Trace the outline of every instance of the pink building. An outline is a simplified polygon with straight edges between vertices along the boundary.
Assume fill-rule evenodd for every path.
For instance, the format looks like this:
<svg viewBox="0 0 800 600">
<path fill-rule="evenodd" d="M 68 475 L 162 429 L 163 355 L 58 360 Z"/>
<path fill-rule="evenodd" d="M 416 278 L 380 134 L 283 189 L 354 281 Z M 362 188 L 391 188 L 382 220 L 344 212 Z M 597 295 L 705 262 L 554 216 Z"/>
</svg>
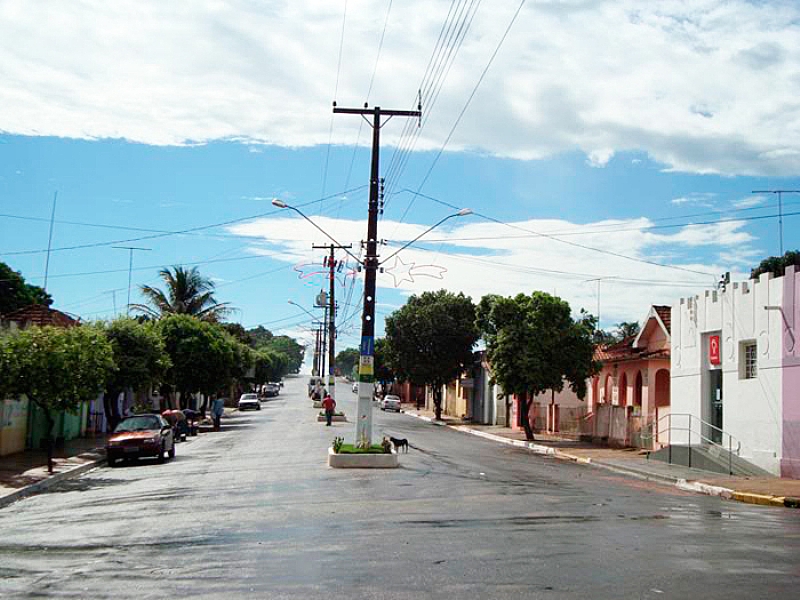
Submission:
<svg viewBox="0 0 800 600">
<path fill-rule="evenodd" d="M 669 439 L 659 439 L 655 424 L 670 412 L 670 344 L 671 306 L 652 306 L 638 334 L 624 339 L 616 344 L 598 346 L 594 358 L 602 364 L 601 371 L 593 378 L 589 387 L 588 404 L 589 413 L 584 421 L 583 432 L 585 436 L 614 445 L 654 448 L 667 443 Z"/>
</svg>

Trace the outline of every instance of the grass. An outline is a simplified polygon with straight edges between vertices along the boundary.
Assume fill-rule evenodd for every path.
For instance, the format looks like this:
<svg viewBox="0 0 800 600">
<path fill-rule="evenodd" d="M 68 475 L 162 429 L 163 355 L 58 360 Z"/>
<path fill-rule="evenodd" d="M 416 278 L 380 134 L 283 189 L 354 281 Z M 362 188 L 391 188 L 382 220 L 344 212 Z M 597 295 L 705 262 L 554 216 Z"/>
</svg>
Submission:
<svg viewBox="0 0 800 600">
<path fill-rule="evenodd" d="M 343 444 L 339 450 L 338 454 L 385 454 L 384 450 L 382 446 L 378 444 L 373 444 L 370 449 L 366 450 L 355 447 L 353 444 Z"/>
<path fill-rule="evenodd" d="M 344 412 L 339 411 L 335 411 L 333 414 L 333 416 L 344 416 Z M 325 412 L 320 410 L 319 415 L 320 416 L 324 417 L 325 416 Z"/>
</svg>

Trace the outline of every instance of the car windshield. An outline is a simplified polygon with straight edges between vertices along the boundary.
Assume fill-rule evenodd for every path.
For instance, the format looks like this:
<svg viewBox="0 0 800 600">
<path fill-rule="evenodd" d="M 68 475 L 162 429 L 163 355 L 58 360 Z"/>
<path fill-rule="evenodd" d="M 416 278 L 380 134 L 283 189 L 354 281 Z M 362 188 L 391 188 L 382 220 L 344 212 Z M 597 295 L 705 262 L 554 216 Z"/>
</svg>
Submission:
<svg viewBox="0 0 800 600">
<path fill-rule="evenodd" d="M 399 396 L 392 395 L 388 395 L 384 398 L 388 401 L 398 401 L 400 400 Z"/>
<path fill-rule="evenodd" d="M 161 428 L 161 421 L 155 416 L 139 416 L 127 418 L 120 422 L 115 429 L 115 433 L 140 431 L 151 430 L 157 430 Z"/>
<path fill-rule="evenodd" d="M 241 400 L 255 400 L 257 399 L 257 395 L 256 394 L 248 393 L 249 394 L 244 394 L 241 398 Z"/>
</svg>

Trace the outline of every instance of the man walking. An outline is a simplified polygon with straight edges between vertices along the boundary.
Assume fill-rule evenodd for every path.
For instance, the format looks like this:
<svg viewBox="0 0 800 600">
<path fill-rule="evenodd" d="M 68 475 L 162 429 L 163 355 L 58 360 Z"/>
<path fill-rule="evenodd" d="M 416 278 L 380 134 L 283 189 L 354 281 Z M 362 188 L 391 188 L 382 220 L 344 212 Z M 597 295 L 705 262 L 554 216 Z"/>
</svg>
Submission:
<svg viewBox="0 0 800 600">
<path fill-rule="evenodd" d="M 331 426 L 334 410 L 336 406 L 336 402 L 327 392 L 322 402 L 322 405 L 325 412 L 326 420 L 326 426 Z"/>
<path fill-rule="evenodd" d="M 212 401 L 211 410 L 214 426 L 214 431 L 219 431 L 221 427 L 221 418 L 224 413 L 224 398 L 217 398 Z"/>
</svg>

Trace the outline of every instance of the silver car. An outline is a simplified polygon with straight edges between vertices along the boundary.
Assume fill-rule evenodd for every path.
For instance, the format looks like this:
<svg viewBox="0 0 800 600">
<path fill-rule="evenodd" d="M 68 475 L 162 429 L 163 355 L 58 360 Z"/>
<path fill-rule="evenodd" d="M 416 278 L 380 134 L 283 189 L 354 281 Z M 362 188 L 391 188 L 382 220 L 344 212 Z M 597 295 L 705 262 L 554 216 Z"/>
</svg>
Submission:
<svg viewBox="0 0 800 600">
<path fill-rule="evenodd" d="M 399 396 L 391 394 L 386 394 L 380 402 L 380 407 L 382 411 L 390 410 L 394 410 L 400 413 L 401 405 L 401 400 Z"/>
<path fill-rule="evenodd" d="M 244 393 L 240 398 L 238 402 L 238 407 L 239 411 L 242 411 L 250 409 L 257 410 L 261 410 L 261 405 L 257 394 L 253 393 Z"/>
</svg>

